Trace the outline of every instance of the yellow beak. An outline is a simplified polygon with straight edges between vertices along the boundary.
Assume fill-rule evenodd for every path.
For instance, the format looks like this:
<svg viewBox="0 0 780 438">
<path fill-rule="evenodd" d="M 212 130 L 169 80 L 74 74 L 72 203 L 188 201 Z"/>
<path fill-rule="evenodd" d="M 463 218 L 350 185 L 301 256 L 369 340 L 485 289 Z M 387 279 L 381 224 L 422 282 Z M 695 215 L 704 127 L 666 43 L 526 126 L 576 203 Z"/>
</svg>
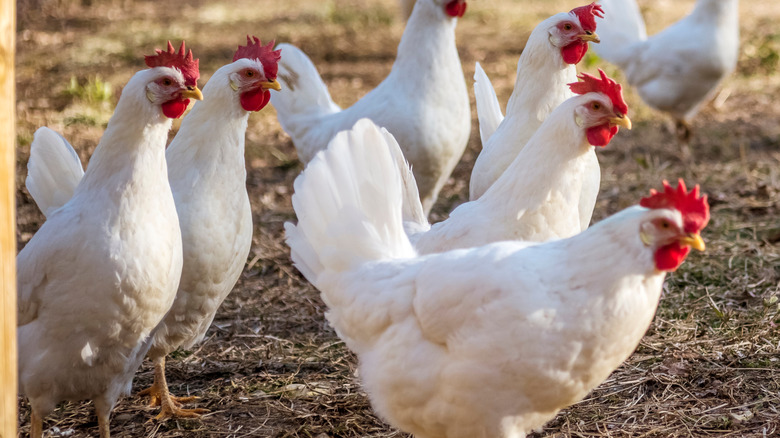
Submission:
<svg viewBox="0 0 780 438">
<path fill-rule="evenodd" d="M 263 89 L 272 89 L 278 91 L 282 90 L 281 89 L 281 85 L 275 80 L 267 82 L 261 82 L 260 85 Z"/>
<path fill-rule="evenodd" d="M 577 36 L 583 41 L 596 43 L 600 43 L 600 39 L 596 33 L 591 32 L 583 34 Z"/>
<path fill-rule="evenodd" d="M 615 117 L 609 119 L 609 123 L 616 126 L 621 126 L 629 130 L 633 129 L 632 128 L 632 123 L 630 119 L 627 115 L 623 115 Z"/>
<path fill-rule="evenodd" d="M 203 100 L 203 96 L 200 90 L 197 86 L 193 87 L 188 87 L 186 90 L 182 91 L 181 96 L 184 98 L 189 98 L 197 100 Z"/>
<path fill-rule="evenodd" d="M 680 238 L 679 241 L 681 244 L 690 246 L 694 249 L 701 251 L 705 251 L 705 243 L 701 237 L 698 233 L 694 234 L 689 234 Z"/>
</svg>

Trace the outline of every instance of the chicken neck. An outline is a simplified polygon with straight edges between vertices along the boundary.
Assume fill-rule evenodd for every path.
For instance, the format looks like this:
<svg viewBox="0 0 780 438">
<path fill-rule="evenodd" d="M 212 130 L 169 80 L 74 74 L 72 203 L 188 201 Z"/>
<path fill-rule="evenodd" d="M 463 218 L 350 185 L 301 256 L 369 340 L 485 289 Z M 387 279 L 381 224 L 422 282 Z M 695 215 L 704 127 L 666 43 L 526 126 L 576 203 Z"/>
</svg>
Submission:
<svg viewBox="0 0 780 438">
<path fill-rule="evenodd" d="M 540 123 L 562 101 L 574 95 L 567 89 L 566 84 L 577 81 L 577 74 L 576 67 L 565 63 L 560 53 L 560 48 L 553 46 L 549 40 L 548 29 L 557 21 L 561 19 L 560 13 L 540 23 L 530 35 L 517 64 L 516 80 L 513 92 L 507 104 L 506 117 L 522 117 L 533 118 Z"/>
<path fill-rule="evenodd" d="M 434 84 L 455 73 L 462 79 L 462 70 L 455 42 L 455 28 L 458 20 L 446 16 L 441 8 L 430 1 L 418 1 L 408 22 L 398 47 L 397 56 L 392 68 L 391 72 L 385 81 L 394 84 L 412 81 L 412 90 L 417 94 L 428 90 Z M 420 78 L 420 73 L 425 73 L 424 77 Z M 416 94 L 416 99 L 421 98 Z"/>
<path fill-rule="evenodd" d="M 112 194 L 125 191 L 131 183 L 139 188 L 143 187 L 157 193 L 160 187 L 167 185 L 167 173 L 165 169 L 164 148 L 172 120 L 164 117 L 159 107 L 150 105 L 146 97 L 145 85 L 147 81 L 145 73 L 150 70 L 144 70 L 133 76 L 124 89 L 115 111 L 90 161 L 82 180 L 74 191 L 74 197 L 85 191 L 93 192 L 98 191 Z M 115 195 L 110 196 L 115 199 Z"/>
<path fill-rule="evenodd" d="M 558 181 L 564 181 L 564 177 L 576 160 L 582 159 L 592 148 L 587 142 L 583 128 L 576 125 L 573 113 L 575 108 L 579 103 L 579 99 L 569 99 L 556 109 L 536 132 L 498 180 L 476 202 L 482 202 L 490 211 L 504 211 L 508 208 L 515 212 L 533 205 L 540 205 L 544 200 L 535 198 L 547 196 L 549 186 Z"/>
<path fill-rule="evenodd" d="M 245 138 L 249 113 L 241 108 L 235 91 L 230 88 L 227 77 L 217 72 L 202 89 L 204 100 L 197 103 L 183 121 L 179 131 L 166 152 L 168 163 L 169 178 L 175 195 L 177 191 L 177 183 L 195 177 L 201 182 L 213 178 L 218 178 L 222 184 L 233 182 L 237 185 L 223 190 L 239 190 L 244 186 L 246 173 L 244 156 Z M 197 176 L 194 175 L 193 169 L 197 169 Z M 193 190 L 191 184 L 186 190 Z"/>
</svg>

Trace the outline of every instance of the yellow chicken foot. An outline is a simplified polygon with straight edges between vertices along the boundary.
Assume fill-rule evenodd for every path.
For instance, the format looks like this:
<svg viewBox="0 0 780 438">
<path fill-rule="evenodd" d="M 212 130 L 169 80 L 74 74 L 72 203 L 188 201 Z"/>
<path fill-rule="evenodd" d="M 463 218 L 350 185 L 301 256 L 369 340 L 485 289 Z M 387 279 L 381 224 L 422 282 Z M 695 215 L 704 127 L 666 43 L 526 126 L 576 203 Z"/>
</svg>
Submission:
<svg viewBox="0 0 780 438">
<path fill-rule="evenodd" d="M 209 412 L 209 410 L 201 408 L 187 409 L 180 408 L 181 404 L 174 400 L 174 397 L 169 394 L 167 390 L 162 395 L 161 407 L 161 411 L 155 418 L 155 420 L 162 421 L 171 418 L 199 418 L 204 414 Z"/>
<path fill-rule="evenodd" d="M 171 418 L 197 418 L 210 411 L 202 408 L 190 409 L 182 409 L 183 403 L 191 402 L 200 398 L 196 396 L 177 397 L 170 394 L 165 376 L 165 359 L 163 358 L 155 361 L 154 381 L 152 386 L 138 393 L 139 396 L 150 396 L 150 401 L 149 406 L 160 406 L 161 410 L 154 420 L 163 420 Z"/>
<path fill-rule="evenodd" d="M 148 406 L 153 407 L 161 406 L 161 390 L 156 381 L 153 385 L 137 393 L 139 397 L 149 396 L 150 400 Z M 168 393 L 168 397 L 171 403 L 177 407 L 181 407 L 185 403 L 191 402 L 200 398 L 196 396 L 178 397 Z"/>
</svg>

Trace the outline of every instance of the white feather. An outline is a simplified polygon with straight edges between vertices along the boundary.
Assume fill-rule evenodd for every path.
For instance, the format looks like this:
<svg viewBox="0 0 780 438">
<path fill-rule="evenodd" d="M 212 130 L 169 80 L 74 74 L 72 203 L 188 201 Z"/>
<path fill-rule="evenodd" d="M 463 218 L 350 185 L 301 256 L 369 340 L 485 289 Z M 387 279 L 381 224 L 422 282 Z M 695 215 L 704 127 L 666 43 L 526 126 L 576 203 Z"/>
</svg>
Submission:
<svg viewBox="0 0 780 438">
<path fill-rule="evenodd" d="M 504 240 L 544 241 L 572 236 L 587 228 L 595 203 L 600 181 L 600 171 L 594 147 L 588 144 L 584 129 L 575 122 L 575 109 L 585 104 L 592 95 L 570 97 L 550 114 L 502 174 L 479 199 L 462 204 L 452 211 L 447 219 L 431 226 L 429 231 L 410 234 L 410 238 L 419 254 L 427 254 L 460 248 L 466 248 Z"/>
<path fill-rule="evenodd" d="M 474 82 L 474 88 L 481 140 L 483 145 L 488 143 L 489 139 L 496 130 L 504 118 L 499 102 L 494 89 L 487 75 L 482 68 L 478 61 L 475 66 Z"/>
<path fill-rule="evenodd" d="M 352 130 L 338 133 L 323 152 L 318 153 L 294 183 L 295 191 L 292 201 L 298 215 L 298 225 L 286 224 L 287 241 L 291 248 L 293 261 L 309 280 L 315 284 L 323 271 L 342 271 L 361 263 L 378 258 L 411 256 L 415 254 L 404 232 L 402 219 L 403 185 L 396 159 L 390 151 L 388 143 L 392 138 L 386 130 L 378 128 L 369 119 L 360 119 Z"/>
<path fill-rule="evenodd" d="M 522 436 L 551 419 L 560 409 L 579 400 L 609 375 L 635 348 L 650 323 L 661 292 L 663 274 L 655 270 L 652 251 L 639 240 L 640 221 L 654 220 L 657 213 L 639 207 L 626 210 L 574 237 L 545 244 L 508 242 L 417 257 L 401 231 L 402 187 L 398 167 L 387 148 L 386 136 L 370 123 L 361 121 L 351 132 L 341 133 L 316 157 L 296 180 L 293 202 L 299 225 L 284 224 L 295 265 L 317 286 L 329 308 L 326 316 L 341 338 L 359 357 L 361 379 L 377 413 L 395 426 L 419 438 L 495 436 Z M 591 269 L 593 259 L 604 269 Z"/>
<path fill-rule="evenodd" d="M 600 56 L 610 62 L 618 64 L 617 60 L 622 59 L 629 54 L 632 46 L 647 39 L 646 27 L 638 5 L 635 0 L 599 0 L 605 12 L 604 17 L 597 20 L 598 32 L 601 42 L 592 46 L 593 50 Z"/>
<path fill-rule="evenodd" d="M 594 50 L 607 61 L 615 64 L 623 70 L 630 85 L 634 86 L 645 103 L 654 108 L 668 113 L 678 120 L 687 121 L 695 116 L 702 104 L 708 100 L 722 80 L 735 70 L 739 49 L 739 0 L 698 0 L 694 9 L 690 14 L 657 34 L 647 38 L 641 16 L 634 0 L 600 0 L 605 10 L 605 18 L 598 21 L 599 32 L 602 36 L 602 44 L 594 45 Z"/>
<path fill-rule="evenodd" d="M 17 256 L 18 304 L 19 386 L 38 416 L 45 417 L 61 400 L 93 399 L 100 422 L 108 421 L 108 415 L 120 396 L 125 393 L 146 351 L 150 334 L 171 306 L 180 279 L 182 264 L 181 234 L 165 166 L 164 149 L 171 120 L 163 117 L 159 104 L 152 104 L 147 97 L 147 86 L 165 77 L 185 81 L 177 69 L 158 67 L 136 73 L 126 85 L 114 113 L 83 177 L 66 203 L 49 214 L 46 221 Z"/>
<path fill-rule="evenodd" d="M 81 357 L 84 363 L 88 365 L 88 366 L 92 366 L 93 364 L 94 355 L 93 351 L 89 342 L 87 342 L 84 346 L 81 351 Z"/>
<path fill-rule="evenodd" d="M 219 307 L 234 287 L 245 265 L 251 245 L 253 229 L 251 208 L 246 188 L 245 137 L 249 113 L 240 106 L 240 91 L 230 88 L 230 75 L 250 67 L 262 72 L 259 61 L 243 58 L 222 67 L 215 72 L 203 88 L 203 100 L 196 103 L 183 120 L 176 136 L 166 150 L 166 159 L 170 183 L 176 205 L 182 232 L 184 265 L 177 297 L 169 312 L 157 328 L 149 354 L 153 361 L 159 360 L 180 347 L 189 348 L 203 339 Z"/>
<path fill-rule="evenodd" d="M 474 165 L 470 179 L 470 200 L 477 200 L 501 176 L 518 155 L 524 146 L 549 114 L 564 101 L 573 95 L 566 84 L 577 81 L 575 66 L 564 63 L 559 49 L 550 42 L 548 30 L 562 20 L 572 20 L 571 14 L 559 13 L 543 21 L 534 28 L 518 61 L 515 87 L 507 105 L 506 116 L 499 120 L 500 110 L 496 99 L 490 95 L 489 81 L 485 75 L 484 85 L 480 85 L 479 68 L 475 76 L 475 90 L 481 131 L 484 118 L 486 122 L 484 133 L 495 131 L 488 135 L 482 137 L 482 149 Z M 487 111 L 483 118 L 483 110 Z"/>
<path fill-rule="evenodd" d="M 59 134 L 47 127 L 41 127 L 35 133 L 30 152 L 30 157 L 27 164 L 28 172 L 25 185 L 41 211 L 47 217 L 54 211 L 62 206 L 71 198 L 76 187 L 84 174 L 79 157 L 67 140 Z"/>
<path fill-rule="evenodd" d="M 280 124 L 290 136 L 302 161 L 307 164 L 338 132 L 351 128 L 360 118 L 368 118 L 394 134 L 407 161 L 411 163 L 424 211 L 429 212 L 444 184 L 459 160 L 467 144 L 471 127 L 470 106 L 462 69 L 455 43 L 455 27 L 458 20 L 446 15 L 442 0 L 418 0 L 402 37 L 391 72 L 378 86 L 350 107 L 340 111 L 330 98 L 322 81 L 310 60 L 299 50 L 287 45 L 280 45 L 282 52 L 279 80 L 283 90 L 272 94 L 271 101 L 276 108 Z"/>
</svg>

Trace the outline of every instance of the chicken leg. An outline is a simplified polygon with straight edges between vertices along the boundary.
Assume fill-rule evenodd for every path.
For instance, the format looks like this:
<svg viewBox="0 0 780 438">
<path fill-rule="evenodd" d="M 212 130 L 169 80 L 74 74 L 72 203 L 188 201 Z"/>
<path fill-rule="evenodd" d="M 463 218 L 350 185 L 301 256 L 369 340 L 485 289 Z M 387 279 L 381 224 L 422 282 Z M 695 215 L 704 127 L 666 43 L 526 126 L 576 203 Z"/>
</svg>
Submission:
<svg viewBox="0 0 780 438">
<path fill-rule="evenodd" d="M 139 396 L 150 396 L 150 401 L 149 406 L 161 406 L 161 412 L 154 418 L 157 420 L 162 420 L 170 418 L 198 418 L 209 410 L 201 408 L 191 409 L 183 409 L 181 404 L 199 399 L 195 396 L 185 397 L 177 397 L 170 394 L 165 376 L 165 356 L 154 360 L 155 369 L 154 372 L 154 381 L 152 386 L 138 393 Z"/>
<path fill-rule="evenodd" d="M 33 408 L 31 411 L 31 423 L 30 438 L 42 438 L 43 433 L 42 422 L 42 417 L 37 414 Z"/>
<path fill-rule="evenodd" d="M 99 438 L 110 438 L 110 417 L 112 406 L 116 403 L 110 403 L 101 398 L 92 399 L 96 410 L 95 411 L 98 420 L 99 432 Z"/>
<path fill-rule="evenodd" d="M 683 119 L 679 119 L 675 121 L 675 132 L 679 141 L 687 146 L 689 144 L 692 136 L 692 129 L 688 121 Z"/>
<path fill-rule="evenodd" d="M 100 415 L 99 413 L 98 418 L 99 430 L 100 438 L 110 438 L 109 418 L 108 415 Z"/>
</svg>

